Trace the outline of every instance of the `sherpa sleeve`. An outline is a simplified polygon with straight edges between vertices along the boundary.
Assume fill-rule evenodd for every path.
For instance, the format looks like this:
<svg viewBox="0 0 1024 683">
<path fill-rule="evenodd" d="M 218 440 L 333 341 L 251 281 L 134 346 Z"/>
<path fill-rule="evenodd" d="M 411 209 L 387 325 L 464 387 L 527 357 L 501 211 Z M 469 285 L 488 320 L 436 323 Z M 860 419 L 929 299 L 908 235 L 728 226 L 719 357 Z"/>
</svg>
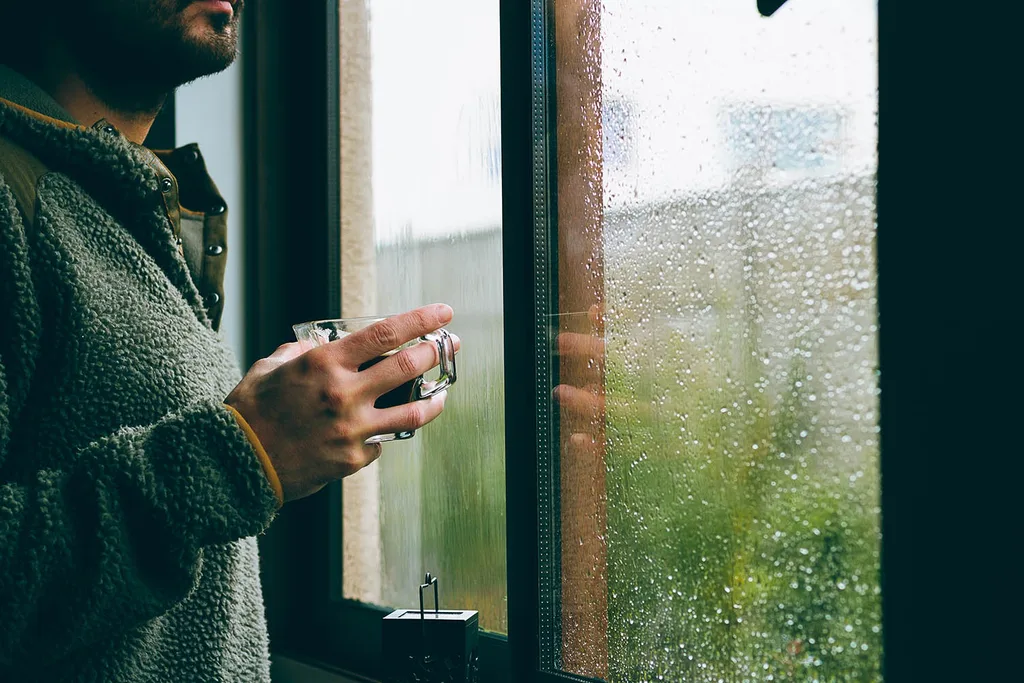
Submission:
<svg viewBox="0 0 1024 683">
<path fill-rule="evenodd" d="M 103 640 L 165 612 L 184 599 L 198 583 L 204 548 L 260 533 L 270 523 L 279 501 L 258 463 L 253 446 L 228 408 L 218 402 L 197 403 L 146 426 L 122 430 L 84 446 L 65 460 L 75 464 L 64 469 L 36 468 L 32 444 L 18 438 L 18 425 L 27 399 L 39 332 L 32 278 L 24 254 L 24 232 L 12 198 L 0 177 L 0 668 L 35 659 L 53 659 Z"/>
</svg>

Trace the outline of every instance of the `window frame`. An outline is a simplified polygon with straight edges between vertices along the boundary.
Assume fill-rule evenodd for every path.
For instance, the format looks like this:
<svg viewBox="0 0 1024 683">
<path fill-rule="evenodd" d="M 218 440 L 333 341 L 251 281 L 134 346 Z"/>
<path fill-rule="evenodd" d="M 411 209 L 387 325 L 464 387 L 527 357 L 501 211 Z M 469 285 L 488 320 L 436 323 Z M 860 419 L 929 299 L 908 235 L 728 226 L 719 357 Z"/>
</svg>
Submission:
<svg viewBox="0 0 1024 683">
<path fill-rule="evenodd" d="M 558 510 L 555 463 L 546 381 L 551 374 L 546 316 L 557 296 L 544 269 L 557 262 L 557 142 L 555 134 L 554 0 L 500 0 L 500 21 L 503 226 L 531 226 L 502 232 L 503 270 L 520 276 L 504 280 L 506 444 L 515 444 L 516 457 L 506 460 L 508 637 L 481 633 L 481 679 L 492 683 L 598 680 L 542 670 L 542 646 L 552 647 L 558 604 L 550 575 L 557 542 L 551 513 Z M 285 8 L 285 3 L 254 3 L 245 13 L 243 39 L 246 116 L 248 250 L 246 366 L 291 339 L 291 322 L 340 314 L 339 77 L 338 0 L 323 0 Z M 380 620 L 389 610 L 341 598 L 341 482 L 316 495 L 287 505 L 260 541 L 263 582 L 272 652 L 360 676 L 379 677 L 381 658 Z M 886 452 L 907 452 L 922 426 L 921 420 L 908 420 L 903 405 L 924 398 L 912 383 L 925 371 L 914 332 L 897 319 L 919 303 L 912 281 L 895 280 L 879 287 L 879 312 L 887 317 L 879 339 L 882 375 L 882 527 L 883 673 L 892 681 L 915 657 L 908 638 L 912 616 L 899 588 L 911 584 L 909 538 L 912 534 L 913 505 L 901 494 L 913 486 L 912 462 L 885 457 Z M 914 213 L 913 198 L 892 191 L 909 162 L 896 151 L 897 126 L 915 123 L 894 120 L 880 127 L 879 146 L 887 151 L 879 162 L 877 215 L 897 225 Z M 889 67 L 908 58 L 894 53 L 897 33 L 887 23 L 897 10 L 879 7 L 879 111 L 888 114 L 900 81 L 914 77 Z M 880 283 L 884 264 L 913 262 L 914 240 L 877 231 Z"/>
<path fill-rule="evenodd" d="M 543 140 L 534 140 L 536 126 L 543 121 L 553 130 L 552 107 L 544 107 L 543 96 L 553 92 L 553 70 L 544 69 L 553 49 L 553 41 L 533 33 L 538 17 L 546 26 L 550 3 L 542 1 L 519 2 L 504 0 L 500 1 L 501 68 L 501 105 L 503 226 L 525 226 L 520 230 L 503 230 L 503 273 L 521 273 L 521 281 L 506 277 L 503 287 L 505 324 L 506 444 L 521 444 L 521 456 L 506 461 L 508 625 L 510 641 L 514 650 L 515 681 L 534 681 L 540 662 L 540 591 L 537 583 L 540 553 L 538 530 L 540 524 L 537 446 L 541 422 L 535 412 L 539 355 L 535 353 L 541 340 L 534 304 L 537 263 L 534 259 L 538 227 L 545 228 L 552 223 L 554 179 L 544 174 L 553 171 L 553 149 L 544 149 Z M 535 188 L 539 183 L 543 187 L 545 205 L 539 209 L 535 204 Z M 540 154 L 540 168 L 534 168 L 534 157 Z M 512 401 L 509 387 L 519 388 Z"/>
<path fill-rule="evenodd" d="M 337 0 L 323 0 L 292 7 L 281 3 L 256 3 L 244 14 L 243 43 L 243 62 L 246 104 L 244 126 L 248 163 L 246 180 L 249 245 L 247 252 L 247 307 L 246 366 L 278 346 L 292 340 L 290 325 L 297 320 L 340 315 L 340 217 L 339 14 Z M 262 584 L 273 653 L 359 677 L 379 677 L 381 661 L 381 618 L 392 610 L 341 598 L 341 482 L 334 482 L 318 494 L 286 505 L 260 540 Z M 481 680 L 509 683 L 513 680 L 509 639 L 497 634 L 480 633 Z M 304 174 L 288 173 L 291 168 L 307 169 Z"/>
</svg>

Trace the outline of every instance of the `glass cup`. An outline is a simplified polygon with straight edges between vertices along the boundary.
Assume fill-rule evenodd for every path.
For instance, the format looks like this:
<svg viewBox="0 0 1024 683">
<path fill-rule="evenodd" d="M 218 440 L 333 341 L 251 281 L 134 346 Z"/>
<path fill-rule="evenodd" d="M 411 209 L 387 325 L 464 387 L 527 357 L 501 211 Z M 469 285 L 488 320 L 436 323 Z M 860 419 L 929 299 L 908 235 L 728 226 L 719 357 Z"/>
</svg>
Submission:
<svg viewBox="0 0 1024 683">
<path fill-rule="evenodd" d="M 444 327 L 406 343 L 360 365 L 358 369 L 362 371 L 405 348 L 424 342 L 436 344 L 440 360 L 439 373 L 437 379 L 425 379 L 422 374 L 387 392 L 376 399 L 374 406 L 380 409 L 391 407 L 430 397 L 454 384 L 457 376 L 454 343 L 449 332 Z M 387 318 L 387 316 L 330 319 L 310 321 L 292 325 L 296 338 L 305 348 L 315 348 L 337 340 Z M 368 438 L 364 443 L 377 443 L 411 438 L 415 433 L 415 429 L 400 432 L 377 435 Z"/>
</svg>

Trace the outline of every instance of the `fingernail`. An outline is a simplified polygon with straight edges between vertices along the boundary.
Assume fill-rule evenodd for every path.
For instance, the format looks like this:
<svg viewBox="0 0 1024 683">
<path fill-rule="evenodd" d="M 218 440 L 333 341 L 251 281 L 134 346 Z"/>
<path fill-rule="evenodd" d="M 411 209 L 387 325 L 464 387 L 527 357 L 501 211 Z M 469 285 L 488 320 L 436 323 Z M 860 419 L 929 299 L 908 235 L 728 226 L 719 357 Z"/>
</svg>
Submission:
<svg viewBox="0 0 1024 683">
<path fill-rule="evenodd" d="M 439 321 L 442 325 L 445 324 L 451 320 L 453 316 L 453 311 L 451 307 L 445 304 L 439 304 L 435 306 L 435 313 Z"/>
</svg>

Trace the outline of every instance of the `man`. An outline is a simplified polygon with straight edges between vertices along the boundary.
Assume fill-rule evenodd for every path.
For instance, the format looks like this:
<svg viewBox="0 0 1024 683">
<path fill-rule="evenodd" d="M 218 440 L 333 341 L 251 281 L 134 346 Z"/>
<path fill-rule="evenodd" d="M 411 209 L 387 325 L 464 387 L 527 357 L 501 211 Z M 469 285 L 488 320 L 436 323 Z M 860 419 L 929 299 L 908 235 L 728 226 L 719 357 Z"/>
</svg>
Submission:
<svg viewBox="0 0 1024 683">
<path fill-rule="evenodd" d="M 231 353 L 217 334 L 224 252 L 224 207 L 194 145 L 159 156 L 141 146 L 166 94 L 181 83 L 226 68 L 235 57 L 242 0 L 94 0 L 43 4 L 0 0 L 0 339 L 0 681 L 268 681 L 269 661 L 255 540 L 281 505 L 356 471 L 380 455 L 380 446 L 363 444 L 370 435 L 419 428 L 442 412 L 445 395 L 385 410 L 374 409 L 373 399 L 437 364 L 433 344 L 417 344 L 362 372 L 360 364 L 449 322 L 452 312 L 445 304 L 420 308 L 308 353 L 289 343 L 239 377 Z"/>
</svg>

